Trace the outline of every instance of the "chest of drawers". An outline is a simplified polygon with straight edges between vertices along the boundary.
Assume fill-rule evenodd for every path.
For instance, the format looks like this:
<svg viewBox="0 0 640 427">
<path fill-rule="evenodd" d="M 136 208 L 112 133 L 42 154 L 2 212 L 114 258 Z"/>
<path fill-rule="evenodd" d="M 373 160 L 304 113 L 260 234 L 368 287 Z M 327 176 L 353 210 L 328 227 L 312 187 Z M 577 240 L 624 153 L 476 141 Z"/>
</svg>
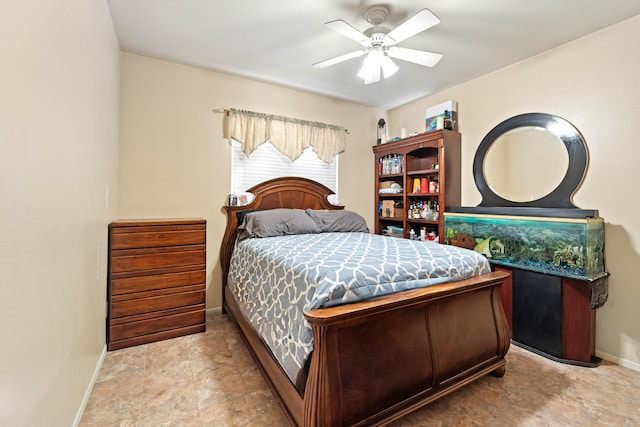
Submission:
<svg viewBox="0 0 640 427">
<path fill-rule="evenodd" d="M 172 219 L 168 220 L 141 220 L 112 222 L 109 227 L 108 317 L 107 322 L 107 339 L 108 351 L 204 331 L 205 327 L 206 277 L 206 222 L 202 219 Z"/>
</svg>

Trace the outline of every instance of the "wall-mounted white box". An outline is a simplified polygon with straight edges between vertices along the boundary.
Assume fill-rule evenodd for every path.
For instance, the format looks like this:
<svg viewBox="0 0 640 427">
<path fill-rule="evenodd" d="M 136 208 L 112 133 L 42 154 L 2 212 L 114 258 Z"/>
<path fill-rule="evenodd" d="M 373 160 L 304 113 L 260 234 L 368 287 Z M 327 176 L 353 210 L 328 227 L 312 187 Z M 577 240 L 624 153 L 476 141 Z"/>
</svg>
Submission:
<svg viewBox="0 0 640 427">
<path fill-rule="evenodd" d="M 444 118 L 444 112 L 449 111 L 451 115 L 453 122 L 453 130 L 457 130 L 457 101 L 450 100 L 443 103 L 430 107 L 426 109 L 426 128 L 425 128 L 427 132 L 437 130 L 439 130 L 438 125 L 438 117 Z"/>
</svg>

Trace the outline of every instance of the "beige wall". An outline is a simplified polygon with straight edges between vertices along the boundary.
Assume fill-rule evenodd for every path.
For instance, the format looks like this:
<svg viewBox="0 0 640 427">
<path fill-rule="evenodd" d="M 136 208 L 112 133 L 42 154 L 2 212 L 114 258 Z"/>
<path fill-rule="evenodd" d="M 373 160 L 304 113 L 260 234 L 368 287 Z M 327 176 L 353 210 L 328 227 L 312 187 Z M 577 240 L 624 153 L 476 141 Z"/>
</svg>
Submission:
<svg viewBox="0 0 640 427">
<path fill-rule="evenodd" d="M 2 5 L 0 30 L 6 41 L 0 45 L 0 257 L 0 425 L 30 425 L 67 426 L 74 422 L 104 350 L 107 223 L 117 218 L 200 216 L 208 220 L 208 308 L 220 305 L 219 244 L 225 222 L 221 207 L 229 190 L 229 145 L 222 137 L 222 117 L 210 111 L 217 107 L 236 107 L 338 124 L 349 128 L 348 147 L 340 161 L 340 202 L 363 214 L 372 226 L 373 212 L 373 175 L 371 146 L 375 138 L 375 123 L 386 114 L 367 107 L 204 70 L 119 52 L 106 3 L 69 0 L 54 3 L 38 0 Z M 470 174 L 474 151 L 484 134 L 499 122 L 517 113 L 539 111 L 561 115 L 576 125 L 585 136 L 592 158 L 586 181 L 574 200 L 580 207 L 598 208 L 607 222 L 607 263 L 612 274 L 609 302 L 598 313 L 597 347 L 600 353 L 633 365 L 640 362 L 640 323 L 635 305 L 640 299 L 640 290 L 632 268 L 640 261 L 637 250 L 640 228 L 635 214 L 640 204 L 630 184 L 637 182 L 638 125 L 640 55 L 632 41 L 640 39 L 640 21 L 638 17 L 506 69 L 389 112 L 391 136 L 402 127 L 420 131 L 426 107 L 448 99 L 458 99 L 464 145 L 463 170 L 463 204 L 472 205 L 480 201 Z M 120 157 L 118 153 L 118 95 L 122 97 Z M 118 61 L 122 62 L 119 89 Z"/>
<path fill-rule="evenodd" d="M 68 426 L 73 425 L 105 347 L 107 225 L 115 216 L 118 126 L 119 49 L 106 3 L 81 0 L 46 1 L 36 0 L 25 2 L 2 2 L 0 17 L 0 210 L 0 426 Z"/>
<path fill-rule="evenodd" d="M 467 206 L 477 205 L 481 199 L 473 181 L 472 167 L 475 150 L 486 133 L 499 123 L 513 115 L 530 112 L 543 112 L 558 115 L 573 123 L 584 135 L 590 154 L 590 162 L 586 178 L 573 199 L 580 208 L 597 208 L 606 222 L 606 262 L 611 275 L 609 283 L 609 299 L 605 306 L 597 311 L 596 348 L 601 356 L 640 369 L 640 284 L 635 269 L 640 263 L 640 200 L 637 196 L 637 184 L 640 180 L 640 169 L 637 162 L 640 157 L 640 121 L 637 116 L 640 111 L 640 50 L 636 47 L 640 36 L 640 17 L 636 17 L 488 75 L 388 112 L 391 135 L 399 134 L 401 126 L 413 130 L 423 127 L 425 108 L 450 99 L 458 100 L 459 124 L 463 139 L 462 178 L 462 203 Z"/>
<path fill-rule="evenodd" d="M 373 224 L 373 153 L 371 148 L 375 143 L 377 121 L 380 113 L 368 107 L 215 72 L 123 52 L 121 59 L 121 112 L 118 205 L 118 215 L 120 219 L 171 217 L 204 217 L 207 221 L 207 308 L 219 307 L 221 302 L 221 276 L 219 262 L 219 247 L 226 222 L 222 207 L 230 190 L 230 146 L 222 133 L 223 114 L 212 113 L 213 109 L 231 107 L 335 124 L 348 128 L 347 147 L 339 161 L 339 190 L 341 203 L 365 216 L 371 228 Z"/>
</svg>

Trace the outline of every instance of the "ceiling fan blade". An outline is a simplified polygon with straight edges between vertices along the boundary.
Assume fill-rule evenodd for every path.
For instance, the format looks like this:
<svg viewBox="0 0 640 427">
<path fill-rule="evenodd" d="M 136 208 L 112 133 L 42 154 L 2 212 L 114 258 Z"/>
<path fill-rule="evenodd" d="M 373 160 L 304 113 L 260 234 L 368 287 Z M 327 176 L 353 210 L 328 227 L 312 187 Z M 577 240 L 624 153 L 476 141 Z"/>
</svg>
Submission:
<svg viewBox="0 0 640 427">
<path fill-rule="evenodd" d="M 442 57 L 441 54 L 418 50 L 393 46 L 388 49 L 387 53 L 391 57 L 425 66 L 432 67 L 438 63 Z"/>
<path fill-rule="evenodd" d="M 393 45 L 402 41 L 433 26 L 437 25 L 440 21 L 438 17 L 433 14 L 429 9 L 422 9 L 417 13 L 394 29 L 387 34 L 385 38 L 385 43 L 389 46 Z"/>
<path fill-rule="evenodd" d="M 363 45 L 369 44 L 370 38 L 349 24 L 342 20 L 336 20 L 325 23 L 328 27 L 337 32 L 342 34 L 347 37 Z"/>
<path fill-rule="evenodd" d="M 359 57 L 365 54 L 365 50 L 359 50 L 346 54 L 327 60 L 312 64 L 314 68 L 325 68 L 345 61 L 350 59 Z"/>
</svg>

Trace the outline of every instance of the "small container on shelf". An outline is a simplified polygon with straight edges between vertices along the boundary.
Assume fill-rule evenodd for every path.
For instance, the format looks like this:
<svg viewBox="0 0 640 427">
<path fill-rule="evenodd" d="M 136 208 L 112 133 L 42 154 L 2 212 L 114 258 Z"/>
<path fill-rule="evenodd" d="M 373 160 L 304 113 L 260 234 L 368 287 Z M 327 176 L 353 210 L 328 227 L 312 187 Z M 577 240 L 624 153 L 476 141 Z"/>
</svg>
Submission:
<svg viewBox="0 0 640 427">
<path fill-rule="evenodd" d="M 427 179 L 426 177 L 421 179 L 420 192 L 423 193 L 427 193 L 429 190 L 430 183 L 429 182 L 428 177 Z"/>
<path fill-rule="evenodd" d="M 403 233 L 404 231 L 402 227 L 390 225 L 389 226 L 388 225 L 384 231 L 383 229 L 383 234 L 392 237 L 403 237 Z"/>
<path fill-rule="evenodd" d="M 415 193 L 419 193 L 421 190 L 421 181 L 419 178 L 415 178 L 413 182 L 413 187 L 412 192 Z"/>
</svg>

